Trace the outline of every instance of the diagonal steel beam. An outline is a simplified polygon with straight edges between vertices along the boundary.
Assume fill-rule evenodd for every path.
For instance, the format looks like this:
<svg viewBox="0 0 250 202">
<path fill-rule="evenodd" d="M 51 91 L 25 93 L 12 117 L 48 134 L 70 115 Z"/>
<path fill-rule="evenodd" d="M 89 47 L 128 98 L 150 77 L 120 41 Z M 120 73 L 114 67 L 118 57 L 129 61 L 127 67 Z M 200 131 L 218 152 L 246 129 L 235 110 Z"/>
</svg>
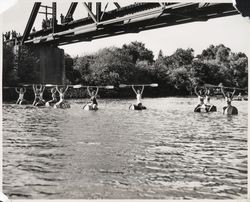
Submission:
<svg viewBox="0 0 250 202">
<path fill-rule="evenodd" d="M 25 30 L 23 34 L 22 43 L 21 41 L 22 45 L 26 39 L 27 39 L 29 35 L 35 20 L 38 13 L 39 9 L 41 5 L 41 2 L 35 2 L 31 13 L 27 24 Z"/>
<path fill-rule="evenodd" d="M 88 4 L 87 4 L 89 9 L 92 11 L 92 2 L 88 2 Z M 88 16 L 89 17 L 90 17 L 89 13 Z"/>
<path fill-rule="evenodd" d="M 78 4 L 78 2 L 72 2 L 70 6 L 69 10 L 68 10 L 66 15 L 65 18 L 68 18 L 73 17 L 73 14 Z"/>
<path fill-rule="evenodd" d="M 90 16 L 97 25 L 97 20 L 93 13 L 92 12 L 89 8 L 87 4 L 84 2 L 83 1 L 83 5 L 87 11 Z"/>
<path fill-rule="evenodd" d="M 122 7 L 117 3 L 119 2 L 114 2 L 114 5 L 119 9 Z"/>
<path fill-rule="evenodd" d="M 103 10 L 102 14 L 100 18 L 100 22 L 101 21 L 104 15 L 109 3 L 108 2 L 105 6 L 104 11 Z"/>
</svg>

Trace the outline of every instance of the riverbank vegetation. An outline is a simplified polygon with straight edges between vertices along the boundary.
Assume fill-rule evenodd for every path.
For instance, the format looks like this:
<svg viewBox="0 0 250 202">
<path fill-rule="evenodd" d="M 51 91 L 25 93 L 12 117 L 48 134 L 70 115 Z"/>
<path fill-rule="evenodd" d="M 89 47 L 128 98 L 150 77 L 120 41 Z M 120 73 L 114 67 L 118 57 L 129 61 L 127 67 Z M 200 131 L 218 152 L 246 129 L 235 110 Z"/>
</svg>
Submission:
<svg viewBox="0 0 250 202">
<path fill-rule="evenodd" d="M 199 86 L 207 83 L 217 85 L 221 83 L 225 86 L 242 88 L 246 88 L 248 84 L 248 75 L 247 58 L 244 53 L 234 53 L 227 47 L 221 44 L 216 46 L 212 45 L 202 51 L 203 52 L 195 56 L 193 49 L 178 49 L 171 55 L 165 55 L 160 49 L 158 56 L 155 58 L 152 51 L 146 48 L 144 43 L 139 42 L 132 42 L 129 44 L 124 44 L 121 48 L 113 47 L 102 49 L 95 53 L 90 55 L 72 57 L 68 55 L 65 56 L 66 71 L 68 83 L 75 84 L 81 83 L 85 85 L 117 85 L 121 83 L 130 84 L 153 83 L 159 83 L 158 89 L 147 89 L 148 95 L 157 96 L 182 95 L 189 95 L 195 85 Z M 123 90 L 112 91 L 112 96 L 124 96 L 121 92 L 128 94 Z"/>
<path fill-rule="evenodd" d="M 197 85 L 200 86 L 206 83 L 217 85 L 221 83 L 225 86 L 243 88 L 247 88 L 248 84 L 248 70 L 247 57 L 243 52 L 235 53 L 222 44 L 218 45 L 211 45 L 205 49 L 200 54 L 194 55 L 193 48 L 185 49 L 180 48 L 170 55 L 166 55 L 160 50 L 158 55 L 155 57 L 152 51 L 146 47 L 143 43 L 136 41 L 129 44 L 124 44 L 121 48 L 115 47 L 110 47 L 99 50 L 95 53 L 82 56 L 72 57 L 65 53 L 65 68 L 67 84 L 100 85 L 113 85 L 117 86 L 122 83 L 127 84 L 158 83 L 159 88 L 147 88 L 144 95 L 153 97 L 160 96 L 189 95 L 192 91 L 193 87 Z M 20 51 L 18 69 L 14 59 L 18 57 L 14 53 L 8 46 L 4 46 L 3 55 L 3 86 L 13 86 L 20 83 L 35 83 L 34 72 L 34 65 L 37 59 L 32 55 L 27 47 L 23 47 Z M 112 90 L 104 90 L 101 97 L 125 97 L 134 96 L 131 89 L 116 89 Z M 79 97 L 84 97 L 87 93 L 82 93 L 80 89 L 68 90 L 68 96 L 76 98 Z"/>
</svg>

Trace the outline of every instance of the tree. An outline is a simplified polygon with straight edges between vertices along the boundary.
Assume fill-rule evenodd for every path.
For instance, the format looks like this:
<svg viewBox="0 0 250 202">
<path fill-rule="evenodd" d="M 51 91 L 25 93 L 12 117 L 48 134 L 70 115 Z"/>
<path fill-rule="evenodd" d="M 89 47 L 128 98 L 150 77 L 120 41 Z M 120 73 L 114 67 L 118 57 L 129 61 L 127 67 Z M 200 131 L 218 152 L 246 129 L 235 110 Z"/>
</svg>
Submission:
<svg viewBox="0 0 250 202">
<path fill-rule="evenodd" d="M 215 47 L 214 45 L 210 45 L 208 48 L 202 51 L 202 54 L 198 55 L 197 54 L 197 58 L 201 59 L 202 60 L 211 60 L 215 59 L 216 52 Z"/>
<path fill-rule="evenodd" d="M 81 76 L 80 72 L 76 69 L 74 69 L 74 61 L 75 63 L 78 59 L 78 56 L 76 60 L 73 59 L 70 55 L 66 54 L 65 55 L 65 72 L 67 80 L 72 84 L 76 84 L 80 82 L 81 80 Z"/>
<path fill-rule="evenodd" d="M 6 86 L 15 85 L 16 82 L 17 84 L 17 78 L 18 80 L 17 73 L 17 69 L 14 68 L 14 65 L 15 55 L 13 51 L 12 47 L 11 47 L 7 45 L 3 44 L 3 72 L 2 70 L 3 77 L 3 86 Z"/>
<path fill-rule="evenodd" d="M 205 62 L 201 60 L 197 59 L 199 60 L 194 60 L 192 63 L 190 71 L 191 71 L 191 76 L 193 83 L 193 85 L 202 85 L 205 83 L 214 84 L 216 85 L 221 82 L 222 77 L 220 72 L 222 67 L 215 63 L 211 61 L 212 62 Z"/>
<path fill-rule="evenodd" d="M 23 45 L 21 46 L 20 47 L 18 65 L 18 82 L 21 83 L 36 83 L 38 79 L 39 69 L 39 59 L 35 54 L 29 47 Z"/>
<path fill-rule="evenodd" d="M 186 67 L 182 66 L 182 67 L 177 68 L 171 71 L 171 73 L 169 75 L 170 83 L 177 89 L 183 90 L 181 91 L 183 92 L 187 92 L 185 91 L 190 90 L 191 83 L 190 80 L 190 73 Z"/>
<path fill-rule="evenodd" d="M 241 53 L 232 53 L 229 60 L 230 62 L 230 69 L 233 70 L 233 76 L 232 74 L 234 84 L 238 87 L 244 88 L 247 87 L 248 83 L 248 61 L 246 55 Z"/>
<path fill-rule="evenodd" d="M 105 85 L 110 84 L 115 85 L 121 83 L 127 83 L 132 81 L 134 69 L 134 65 L 129 55 L 124 53 L 121 49 L 117 48 L 106 48 L 98 52 L 93 63 L 90 67 L 91 71 L 91 74 L 92 82 L 96 84 L 101 84 Z"/>
<path fill-rule="evenodd" d="M 185 50 L 180 48 L 178 49 L 177 49 L 175 53 L 172 55 L 174 62 L 176 66 L 188 65 L 191 64 L 194 58 L 193 51 L 194 53 L 194 50 L 189 48 L 190 49 Z"/>
<path fill-rule="evenodd" d="M 222 44 L 218 46 L 216 46 L 217 51 L 216 52 L 216 59 L 217 61 L 222 63 L 226 63 L 228 62 L 228 58 L 231 50 L 223 45 Z"/>
<path fill-rule="evenodd" d="M 91 70 L 90 66 L 93 64 L 94 60 L 94 56 L 92 55 L 86 55 L 88 56 L 77 57 L 74 62 L 73 69 L 73 73 L 75 81 L 80 82 L 86 84 L 90 82 L 91 82 Z"/>
<path fill-rule="evenodd" d="M 195 76 L 196 80 L 200 82 L 208 82 L 212 84 L 216 84 L 221 83 L 228 86 L 237 86 L 243 88 L 247 86 L 248 77 L 247 74 L 247 56 L 243 53 L 234 53 L 227 47 L 222 44 L 216 46 L 210 45 L 208 49 L 203 50 L 202 54 L 197 56 L 199 63 L 193 63 L 193 69 L 196 75 Z"/>
<path fill-rule="evenodd" d="M 162 59 L 164 57 L 163 54 L 162 50 L 160 50 L 158 54 L 158 58 L 156 59 Z"/>
<path fill-rule="evenodd" d="M 127 54 L 130 55 L 134 64 L 138 61 L 142 61 L 144 60 L 149 62 L 147 63 L 152 63 L 154 60 L 154 56 L 152 51 L 146 48 L 145 49 L 145 44 L 144 44 L 140 42 L 134 41 L 136 42 L 132 42 L 128 45 L 124 44 L 122 48 L 122 49 L 126 55 Z"/>
</svg>

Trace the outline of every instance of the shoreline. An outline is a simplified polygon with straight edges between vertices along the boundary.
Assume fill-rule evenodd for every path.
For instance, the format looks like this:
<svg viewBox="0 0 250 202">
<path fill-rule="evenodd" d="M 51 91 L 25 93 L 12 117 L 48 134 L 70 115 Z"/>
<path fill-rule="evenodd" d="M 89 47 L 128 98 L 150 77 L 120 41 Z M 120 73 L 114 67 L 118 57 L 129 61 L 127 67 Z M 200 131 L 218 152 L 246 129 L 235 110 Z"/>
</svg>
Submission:
<svg viewBox="0 0 250 202">
<path fill-rule="evenodd" d="M 174 96 L 170 96 L 152 97 L 143 97 L 143 100 L 152 99 L 156 99 L 173 98 L 189 98 L 198 99 L 197 96 L 192 95 L 186 96 L 181 96 L 178 95 Z M 135 101 L 137 100 L 133 97 L 104 97 L 102 98 L 98 98 L 98 100 L 135 100 Z M 79 98 L 68 98 L 64 99 L 67 101 L 82 100 L 89 100 L 89 97 L 81 97 Z M 209 96 L 213 99 L 211 100 L 222 100 L 223 102 L 224 98 L 221 96 L 219 97 L 213 96 Z M 9 101 L 4 101 L 1 103 L 6 104 L 16 104 L 16 100 L 13 100 Z M 242 100 L 235 99 L 232 101 L 243 101 L 247 102 L 249 100 L 245 100 L 244 98 L 244 96 Z M 34 100 L 27 100 L 29 104 L 26 105 L 31 105 L 33 101 Z M 49 99 L 45 101 L 49 101 L 51 99 Z"/>
</svg>

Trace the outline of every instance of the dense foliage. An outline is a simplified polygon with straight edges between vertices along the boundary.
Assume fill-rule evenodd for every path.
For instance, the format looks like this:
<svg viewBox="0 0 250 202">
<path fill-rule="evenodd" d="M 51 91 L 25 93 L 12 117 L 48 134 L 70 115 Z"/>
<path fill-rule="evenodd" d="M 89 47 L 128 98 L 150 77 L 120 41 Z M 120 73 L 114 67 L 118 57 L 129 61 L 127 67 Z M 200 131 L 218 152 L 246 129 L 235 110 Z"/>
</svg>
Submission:
<svg viewBox="0 0 250 202">
<path fill-rule="evenodd" d="M 7 45 L 3 45 L 3 86 L 15 86 L 16 84 L 25 83 L 36 83 L 37 78 L 37 74 L 36 70 L 38 61 L 38 59 L 35 55 L 32 50 L 25 46 L 21 46 L 18 50 L 13 50 L 11 46 Z"/>
<path fill-rule="evenodd" d="M 206 83 L 217 85 L 221 83 L 226 86 L 230 86 L 244 88 L 248 87 L 248 69 L 247 58 L 244 53 L 234 53 L 227 47 L 221 44 L 216 46 L 211 45 L 200 54 L 195 56 L 193 49 L 178 49 L 171 55 L 167 56 L 160 50 L 157 58 L 154 61 L 154 56 L 152 51 L 146 48 L 144 43 L 139 42 L 132 42 L 129 44 L 124 44 L 121 48 L 113 47 L 102 49 L 92 55 L 78 56 L 73 58 L 67 54 L 65 56 L 65 66 L 67 83 L 75 84 L 96 85 L 113 85 L 117 86 L 122 83 L 128 84 L 159 83 L 159 88 L 147 88 L 144 93 L 149 96 L 189 95 L 195 85 L 202 85 Z M 36 62 L 36 58 L 31 54 L 27 48 L 23 48 L 20 50 L 22 53 L 19 59 L 19 65 L 17 70 L 14 63 L 15 54 L 11 51 L 9 47 L 4 47 L 3 84 L 7 86 L 14 83 L 32 83 L 35 79 L 34 66 Z M 112 91 L 103 91 L 103 96 L 126 96 L 133 95 L 130 89 L 116 89 Z M 73 97 L 79 95 L 75 91 Z"/>
<path fill-rule="evenodd" d="M 171 56 L 164 56 L 162 50 L 159 51 L 158 57 L 154 62 L 154 56 L 151 50 L 147 49 L 144 44 L 137 42 L 133 42 L 125 46 L 124 44 L 122 48 L 113 47 L 103 49 L 92 55 L 88 55 L 79 57 L 71 58 L 71 72 L 75 70 L 74 77 L 68 77 L 71 83 L 75 84 L 79 83 L 93 85 L 117 85 L 121 83 L 131 84 L 148 83 L 159 83 L 159 88 L 155 89 L 147 89 L 148 95 L 158 96 L 177 95 L 185 95 L 189 94 L 195 85 L 211 84 L 218 85 L 220 82 L 227 86 L 246 88 L 248 83 L 248 69 L 247 58 L 244 53 L 235 53 L 223 45 L 215 46 L 211 45 L 200 54 L 195 57 L 193 49 L 177 49 Z M 116 96 L 119 96 L 118 91 Z"/>
<path fill-rule="evenodd" d="M 16 69 L 14 64 L 15 62 L 15 54 L 13 52 L 12 48 L 9 46 L 3 45 L 3 68 L 2 72 L 3 78 L 3 86 L 11 86 L 12 84 L 17 82 L 17 69 Z"/>
</svg>

